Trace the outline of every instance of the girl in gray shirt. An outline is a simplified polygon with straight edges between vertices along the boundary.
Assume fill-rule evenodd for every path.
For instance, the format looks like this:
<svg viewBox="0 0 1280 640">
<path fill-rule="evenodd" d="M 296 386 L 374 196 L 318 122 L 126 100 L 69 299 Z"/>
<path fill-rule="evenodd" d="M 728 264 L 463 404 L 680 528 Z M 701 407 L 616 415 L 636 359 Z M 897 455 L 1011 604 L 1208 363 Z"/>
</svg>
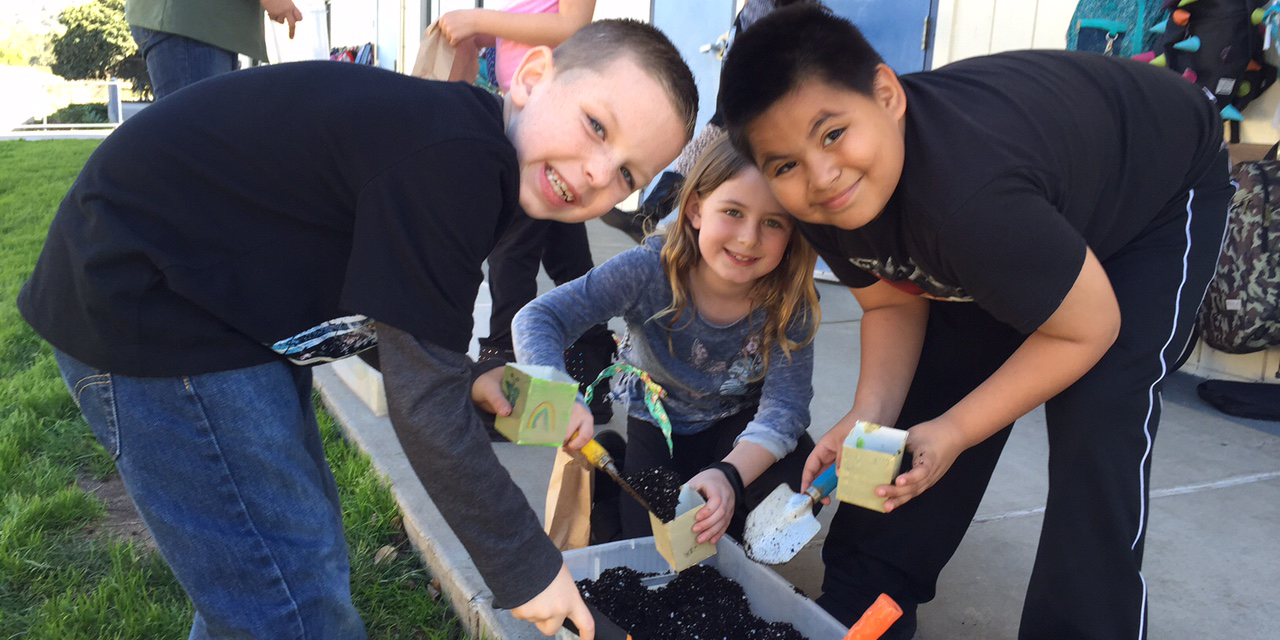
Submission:
<svg viewBox="0 0 1280 640">
<path fill-rule="evenodd" d="M 643 372 L 667 392 L 661 401 L 670 422 L 670 442 L 644 402 L 645 384 L 633 377 L 615 383 L 615 392 L 629 397 L 628 444 L 622 468 L 627 475 L 657 466 L 671 469 L 708 499 L 693 529 L 701 541 L 716 542 L 726 532 L 739 539 L 746 513 L 782 481 L 798 491 L 803 462 L 813 445 L 806 433 L 812 390 L 812 341 L 820 316 L 812 277 L 815 255 L 756 169 L 722 137 L 712 142 L 697 162 L 683 190 L 678 220 L 665 233 L 594 268 L 587 274 L 535 299 L 520 311 L 513 322 L 514 347 L 519 362 L 565 368 L 563 349 L 589 327 L 622 316 L 628 327 L 618 357 Z M 650 528 L 645 510 L 627 497 L 620 506 L 622 537 L 648 536 Z M 578 404 L 569 431 L 594 429 L 590 412 Z"/>
</svg>

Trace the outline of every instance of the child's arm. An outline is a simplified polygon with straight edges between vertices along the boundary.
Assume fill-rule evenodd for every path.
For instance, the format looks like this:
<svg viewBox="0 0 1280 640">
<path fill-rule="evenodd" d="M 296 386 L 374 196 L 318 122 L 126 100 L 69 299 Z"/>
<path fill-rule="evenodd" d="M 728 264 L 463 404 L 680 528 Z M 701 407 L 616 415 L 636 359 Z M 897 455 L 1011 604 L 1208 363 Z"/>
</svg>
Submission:
<svg viewBox="0 0 1280 640">
<path fill-rule="evenodd" d="M 860 335 L 860 359 L 859 374 L 851 410 L 819 439 L 806 462 L 801 489 L 807 490 L 813 479 L 830 465 L 837 462 L 845 438 L 858 420 L 867 420 L 878 424 L 893 425 L 897 420 L 918 363 L 928 316 L 928 301 L 901 291 L 882 281 L 864 288 L 851 289 L 863 311 Z"/>
<path fill-rule="evenodd" d="M 442 15 L 438 22 L 439 28 L 453 46 L 471 37 L 488 37 L 477 41 L 478 46 L 492 46 L 492 38 L 500 38 L 534 46 L 544 45 L 554 47 L 591 21 L 595 7 L 595 0 L 560 0 L 558 13 L 516 13 L 486 9 L 468 9 L 452 11 Z"/>
<path fill-rule="evenodd" d="M 593 269 L 582 277 L 563 285 L 533 300 L 517 313 L 512 322 L 513 345 L 517 361 L 528 364 L 554 366 L 562 371 L 566 369 L 563 350 L 591 327 L 624 314 L 649 286 L 666 286 L 654 251 L 643 246 L 618 255 Z M 593 435 L 594 418 L 580 397 L 570 417 L 568 449 L 580 449 Z"/>
<path fill-rule="evenodd" d="M 1087 250 L 1083 266 L 1073 285 L 1054 313 L 985 381 L 943 415 L 910 428 L 905 446 L 914 453 L 912 469 L 898 477 L 895 483 L 877 489 L 877 494 L 886 497 L 885 512 L 903 504 L 930 487 L 944 474 L 962 451 L 984 440 L 1074 383 L 1094 366 L 1116 340 L 1121 322 L 1119 307 L 1108 277 L 1092 250 Z"/>
</svg>

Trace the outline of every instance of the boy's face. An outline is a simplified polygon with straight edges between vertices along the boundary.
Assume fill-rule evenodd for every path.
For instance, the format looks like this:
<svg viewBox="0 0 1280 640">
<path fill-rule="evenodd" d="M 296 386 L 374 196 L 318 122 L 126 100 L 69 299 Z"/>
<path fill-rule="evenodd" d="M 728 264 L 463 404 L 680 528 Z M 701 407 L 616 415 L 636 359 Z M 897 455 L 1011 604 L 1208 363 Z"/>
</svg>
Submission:
<svg viewBox="0 0 1280 640">
<path fill-rule="evenodd" d="M 747 125 L 746 132 L 755 160 L 781 203 L 800 220 L 847 229 L 858 229 L 878 216 L 897 187 L 903 164 L 903 125 L 907 100 L 896 77 L 886 65 L 879 66 L 871 96 L 832 85 L 816 78 L 808 78 Z"/>
<path fill-rule="evenodd" d="M 520 168 L 520 203 L 529 217 L 575 223 L 600 216 L 637 189 L 648 183 L 677 156 L 686 141 L 683 124 L 667 92 L 629 56 L 622 55 L 598 70 L 577 68 L 558 74 L 552 64 L 550 49 L 539 47 L 531 50 L 513 76 L 510 96 L 513 112 L 508 119 L 508 134 L 517 151 Z"/>
</svg>

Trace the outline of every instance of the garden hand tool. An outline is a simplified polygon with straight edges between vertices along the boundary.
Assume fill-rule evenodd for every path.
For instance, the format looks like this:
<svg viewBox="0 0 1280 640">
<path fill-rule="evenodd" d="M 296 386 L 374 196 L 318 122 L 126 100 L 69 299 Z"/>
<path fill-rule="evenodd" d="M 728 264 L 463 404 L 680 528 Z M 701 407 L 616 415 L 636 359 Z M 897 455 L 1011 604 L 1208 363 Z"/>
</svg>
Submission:
<svg viewBox="0 0 1280 640">
<path fill-rule="evenodd" d="M 595 625 L 595 640 L 632 640 L 629 634 L 606 616 L 590 603 L 584 601 L 593 618 Z M 576 626 L 569 618 L 565 618 L 563 625 L 564 628 L 576 634 L 579 632 Z"/>
<path fill-rule="evenodd" d="M 882 593 L 851 628 L 843 640 L 878 640 L 902 614 L 901 608 L 890 596 Z"/>
<path fill-rule="evenodd" d="M 607 450 L 593 438 L 580 451 L 592 465 L 603 471 L 643 507 L 652 514 L 652 509 L 644 498 L 629 485 L 622 476 L 615 462 Z"/>
<path fill-rule="evenodd" d="M 744 551 L 750 559 L 766 564 L 780 564 L 791 560 L 816 534 L 822 527 L 813 514 L 812 507 L 835 488 L 838 481 L 834 464 L 815 479 L 807 492 L 795 494 L 786 483 L 778 486 L 775 490 L 748 514 L 743 532 Z"/>
</svg>

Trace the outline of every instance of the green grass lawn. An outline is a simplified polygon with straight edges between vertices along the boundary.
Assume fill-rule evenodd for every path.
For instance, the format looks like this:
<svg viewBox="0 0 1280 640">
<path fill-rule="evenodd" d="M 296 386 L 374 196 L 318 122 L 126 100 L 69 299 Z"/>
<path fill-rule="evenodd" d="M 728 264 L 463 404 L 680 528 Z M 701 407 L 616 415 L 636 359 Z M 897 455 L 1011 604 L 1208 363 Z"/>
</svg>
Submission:
<svg viewBox="0 0 1280 640">
<path fill-rule="evenodd" d="M 185 638 L 194 611 L 160 556 L 134 544 L 83 533 L 106 515 L 99 499 L 77 487 L 77 475 L 101 479 L 113 473 L 112 461 L 93 439 L 60 379 L 50 350 L 21 319 L 14 302 L 41 249 L 49 220 L 97 140 L 0 142 L 0 521 L 0 638 L 97 639 L 105 638 L 144 639 Z M 427 587 L 430 580 L 404 537 L 396 504 L 365 456 L 345 443 L 330 417 L 318 408 L 328 458 L 340 488 L 352 564 L 352 593 L 372 638 L 454 639 L 464 637 L 445 603 L 433 600 Z M 397 559 L 374 564 L 375 553 L 388 544 L 400 550 Z"/>
</svg>

